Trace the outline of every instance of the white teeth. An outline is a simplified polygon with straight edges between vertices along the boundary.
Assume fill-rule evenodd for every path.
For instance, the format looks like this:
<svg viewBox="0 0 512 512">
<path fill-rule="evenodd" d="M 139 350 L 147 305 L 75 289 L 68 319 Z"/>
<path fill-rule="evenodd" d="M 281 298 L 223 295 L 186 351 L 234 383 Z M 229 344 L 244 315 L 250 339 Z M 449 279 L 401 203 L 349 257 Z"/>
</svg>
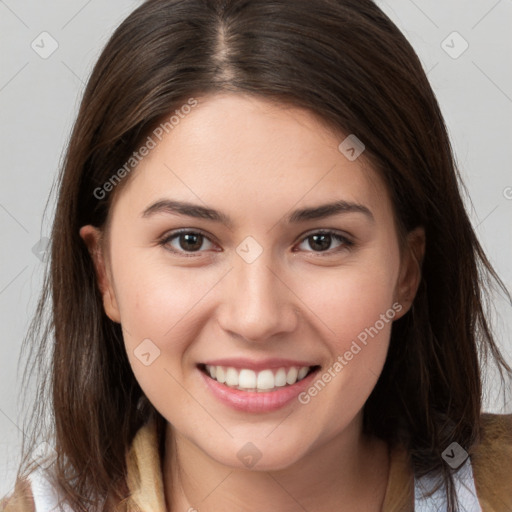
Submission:
<svg viewBox="0 0 512 512">
<path fill-rule="evenodd" d="M 217 366 L 215 371 L 216 375 L 214 378 L 220 383 L 225 383 L 226 381 L 226 377 L 225 372 L 223 367 Z"/>
<path fill-rule="evenodd" d="M 286 371 L 284 368 L 280 368 L 277 372 L 275 376 L 275 386 L 278 387 L 282 387 L 286 385 Z"/>
<path fill-rule="evenodd" d="M 275 388 L 274 380 L 274 376 L 271 370 L 263 370 L 258 373 L 257 382 L 257 388 L 261 390 L 267 390 Z"/>
<path fill-rule="evenodd" d="M 302 367 L 298 372 L 297 380 L 302 380 L 306 375 L 307 374 L 309 369 L 305 367 Z"/>
<path fill-rule="evenodd" d="M 288 371 L 286 379 L 287 384 L 290 384 L 288 385 L 295 383 L 297 380 L 298 375 L 298 371 L 297 368 L 293 367 L 291 367 Z"/>
<path fill-rule="evenodd" d="M 239 382 L 238 371 L 233 368 L 229 367 L 226 372 L 226 379 L 225 383 L 229 386 L 234 387 L 238 386 Z"/>
<path fill-rule="evenodd" d="M 238 370 L 232 367 L 214 366 L 206 365 L 206 370 L 210 377 L 227 386 L 246 391 L 266 391 L 273 390 L 288 385 L 292 385 L 301 380 L 308 374 L 310 367 L 291 367 L 287 369 L 283 367 L 275 371 L 268 369 L 257 372 L 250 369 L 244 369 Z"/>
<path fill-rule="evenodd" d="M 256 373 L 252 370 L 248 369 L 242 369 L 239 374 L 239 386 L 248 389 L 252 389 L 256 387 L 257 381 L 257 377 Z"/>
</svg>

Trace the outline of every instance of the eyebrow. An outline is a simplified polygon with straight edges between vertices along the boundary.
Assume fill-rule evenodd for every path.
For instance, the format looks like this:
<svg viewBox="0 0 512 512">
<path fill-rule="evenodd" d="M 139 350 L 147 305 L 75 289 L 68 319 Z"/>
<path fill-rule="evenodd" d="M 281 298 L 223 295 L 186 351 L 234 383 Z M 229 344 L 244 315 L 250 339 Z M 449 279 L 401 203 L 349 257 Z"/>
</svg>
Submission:
<svg viewBox="0 0 512 512">
<path fill-rule="evenodd" d="M 231 218 L 223 212 L 210 208 L 187 202 L 166 199 L 162 199 L 154 203 L 145 209 L 142 214 L 142 218 L 147 218 L 160 213 L 189 216 L 194 218 L 205 219 L 224 224 L 229 228 L 233 227 L 233 222 Z M 334 202 L 307 208 L 298 209 L 289 214 L 285 218 L 285 222 L 295 224 L 306 221 L 323 219 L 334 215 L 352 213 L 358 213 L 363 214 L 374 223 L 375 219 L 370 209 L 361 204 L 341 200 Z"/>
</svg>

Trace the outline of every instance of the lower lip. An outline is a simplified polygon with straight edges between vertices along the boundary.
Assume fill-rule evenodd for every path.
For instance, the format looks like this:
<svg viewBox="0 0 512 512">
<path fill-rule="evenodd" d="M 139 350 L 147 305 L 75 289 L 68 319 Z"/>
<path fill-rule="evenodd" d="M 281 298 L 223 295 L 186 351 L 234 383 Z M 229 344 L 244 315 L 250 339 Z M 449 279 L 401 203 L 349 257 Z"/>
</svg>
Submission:
<svg viewBox="0 0 512 512">
<path fill-rule="evenodd" d="M 285 386 L 275 391 L 267 392 L 248 392 L 229 387 L 211 378 L 202 371 L 198 369 L 206 384 L 209 389 L 216 398 L 223 403 L 237 410 L 247 412 L 255 413 L 270 412 L 281 408 L 293 401 L 296 397 L 308 387 L 319 369 L 312 372 L 306 377 L 292 385 Z"/>
</svg>

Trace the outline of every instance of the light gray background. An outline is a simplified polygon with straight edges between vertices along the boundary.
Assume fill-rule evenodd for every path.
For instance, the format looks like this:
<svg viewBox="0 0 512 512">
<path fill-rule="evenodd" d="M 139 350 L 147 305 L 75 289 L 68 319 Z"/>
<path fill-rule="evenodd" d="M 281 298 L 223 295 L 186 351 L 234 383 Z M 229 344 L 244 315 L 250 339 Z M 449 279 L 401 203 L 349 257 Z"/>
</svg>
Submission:
<svg viewBox="0 0 512 512">
<path fill-rule="evenodd" d="M 114 29 L 141 2 L 133 0 L 70 0 L 48 1 L 24 0 L 0 0 L 0 40 L 1 50 L 0 85 L 0 142 L 1 146 L 0 183 L 0 322 L 2 336 L 0 340 L 0 497 L 12 490 L 22 433 L 19 426 L 21 414 L 17 401 L 20 386 L 21 370 L 17 374 L 17 364 L 21 342 L 34 309 L 41 284 L 43 263 L 32 248 L 49 233 L 49 224 L 42 219 L 43 210 L 73 123 L 84 84 L 99 53 Z M 378 0 L 379 4 L 404 33 L 419 54 L 440 103 L 472 202 L 471 217 L 485 249 L 508 288 L 512 290 L 512 171 L 512 68 L 510 62 L 512 51 L 512 0 L 449 0 L 442 2 L 411 0 Z M 502 300 L 496 300 L 500 316 L 496 324 L 500 343 L 512 362 L 512 309 Z M 495 400 L 496 381 L 491 381 L 486 409 L 495 412 L 510 412 L 511 403 L 506 408 Z M 45 60 L 30 47 L 34 40 L 41 52 L 51 48 L 49 36 L 39 36 L 47 31 L 58 44 L 57 50 Z M 466 40 L 469 48 L 459 56 Z"/>
</svg>

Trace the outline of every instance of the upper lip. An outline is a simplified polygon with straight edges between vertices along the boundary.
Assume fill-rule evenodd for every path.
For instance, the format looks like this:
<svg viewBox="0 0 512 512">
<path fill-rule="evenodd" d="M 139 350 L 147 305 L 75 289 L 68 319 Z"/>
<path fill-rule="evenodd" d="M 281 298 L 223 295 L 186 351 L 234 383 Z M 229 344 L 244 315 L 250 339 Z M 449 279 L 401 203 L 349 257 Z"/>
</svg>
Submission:
<svg viewBox="0 0 512 512">
<path fill-rule="evenodd" d="M 203 362 L 204 365 L 213 366 L 232 367 L 236 369 L 250 369 L 256 371 L 267 369 L 278 369 L 283 367 L 287 368 L 292 367 L 298 367 L 296 368 L 318 366 L 318 365 L 314 363 L 289 359 L 274 358 L 261 360 L 258 361 L 245 358 L 223 358 Z"/>
</svg>

